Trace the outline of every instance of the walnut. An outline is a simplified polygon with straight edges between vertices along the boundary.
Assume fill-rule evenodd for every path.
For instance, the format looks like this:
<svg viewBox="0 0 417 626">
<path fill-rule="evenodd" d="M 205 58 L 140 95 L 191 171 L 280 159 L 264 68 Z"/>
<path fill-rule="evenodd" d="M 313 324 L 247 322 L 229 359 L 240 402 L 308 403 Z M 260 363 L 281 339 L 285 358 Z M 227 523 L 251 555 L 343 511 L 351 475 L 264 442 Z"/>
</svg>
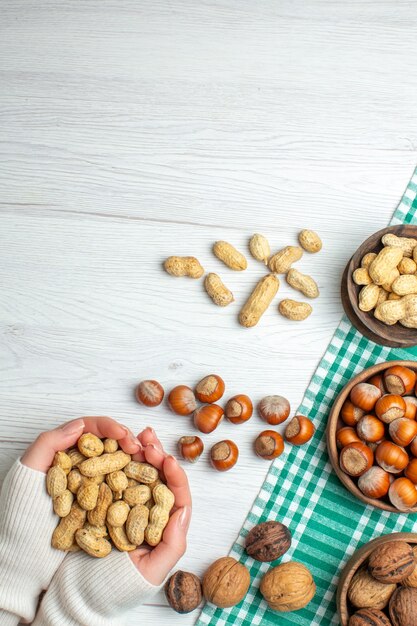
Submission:
<svg viewBox="0 0 417 626">
<path fill-rule="evenodd" d="M 297 562 L 293 561 L 281 564 L 270 570 L 263 576 L 260 586 L 260 591 L 271 609 L 276 611 L 283 612 L 295 611 L 304 607 L 311 601 L 315 594 L 316 590 L 316 586 L 309 570 L 303 565 Z"/>
<path fill-rule="evenodd" d="M 416 564 L 412 547 L 404 541 L 392 541 L 381 545 L 374 550 L 369 557 L 368 570 L 373 577 L 380 582 L 385 583 L 399 583 L 413 573 Z"/>
<path fill-rule="evenodd" d="M 279 522 L 273 521 L 270 521 L 259 524 L 250 530 L 246 538 L 246 550 L 249 555 L 256 560 L 264 562 L 272 561 L 282 556 L 291 547 L 291 534 L 287 527 Z"/>
<path fill-rule="evenodd" d="M 183 571 L 177 571 L 168 579 L 165 585 L 165 595 L 170 606 L 178 613 L 182 614 L 191 612 L 198 607 L 202 599 L 202 592 L 200 579 L 195 575 L 191 573 Z"/>
<path fill-rule="evenodd" d="M 390 600 L 389 609 L 390 616 L 393 626 L 417 626 L 417 589 L 401 587 L 395 591 Z"/>
<path fill-rule="evenodd" d="M 391 623 L 387 616 L 381 611 L 377 609 L 364 608 L 357 611 L 354 615 L 350 617 L 349 622 L 349 626 L 391 626 Z"/>
<path fill-rule="evenodd" d="M 402 585 L 409 587 L 417 588 L 417 546 L 413 547 L 413 552 L 416 563 L 416 565 L 411 575 L 407 578 L 402 581 Z"/>
<path fill-rule="evenodd" d="M 356 572 L 351 581 L 348 591 L 348 598 L 353 605 L 358 608 L 368 608 L 383 609 L 388 603 L 392 595 L 396 589 L 396 584 L 384 584 L 373 578 L 366 568 L 362 568 Z"/>
<path fill-rule="evenodd" d="M 231 557 L 224 557 L 215 561 L 207 570 L 203 578 L 203 593 L 206 599 L 220 608 L 224 608 L 234 606 L 240 602 L 244 597 L 248 590 L 250 582 L 250 574 L 246 567 Z"/>
</svg>

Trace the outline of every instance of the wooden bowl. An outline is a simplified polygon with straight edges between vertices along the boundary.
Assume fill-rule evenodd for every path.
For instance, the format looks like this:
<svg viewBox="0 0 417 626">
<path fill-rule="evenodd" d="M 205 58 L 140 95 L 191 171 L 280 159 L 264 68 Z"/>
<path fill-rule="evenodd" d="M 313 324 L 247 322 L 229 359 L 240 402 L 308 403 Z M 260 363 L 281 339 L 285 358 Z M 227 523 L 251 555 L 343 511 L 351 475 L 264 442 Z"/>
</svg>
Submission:
<svg viewBox="0 0 417 626">
<path fill-rule="evenodd" d="M 354 575 L 370 555 L 373 550 L 379 546 L 394 541 L 403 540 L 411 544 L 417 544 L 417 534 L 413 533 L 393 533 L 375 539 L 366 544 L 356 551 L 348 561 L 342 571 L 339 581 L 336 600 L 339 617 L 341 626 L 348 626 L 349 617 L 354 613 L 356 609 L 350 605 L 347 594 L 351 581 Z"/>
<path fill-rule="evenodd" d="M 417 372 L 417 362 L 413 361 L 402 361 L 398 360 L 381 363 L 368 368 L 364 370 L 352 379 L 342 390 L 337 397 L 333 405 L 328 419 L 327 432 L 327 447 L 330 461 L 337 476 L 347 489 L 357 498 L 366 504 L 370 505 L 383 510 L 399 514 L 405 514 L 396 508 L 387 500 L 382 500 L 370 498 L 364 495 L 360 490 L 352 478 L 341 470 L 339 464 L 339 451 L 336 441 L 336 433 L 338 429 L 345 425 L 340 416 L 340 412 L 343 404 L 349 396 L 351 390 L 357 383 L 364 382 L 372 376 L 385 370 L 394 365 L 401 365 L 409 368 Z M 417 506 L 405 513 L 417 513 Z"/>
<path fill-rule="evenodd" d="M 360 267 L 361 260 L 366 253 L 373 252 L 378 253 L 382 248 L 381 237 L 387 233 L 392 233 L 398 236 L 411 237 L 417 238 L 417 226 L 409 225 L 399 225 L 388 227 L 378 231 L 371 236 L 359 247 L 346 266 L 342 279 L 341 290 L 342 304 L 347 315 L 352 324 L 366 337 L 379 344 L 394 347 L 408 347 L 417 345 L 417 329 L 406 328 L 399 323 L 389 326 L 376 319 L 372 312 L 364 312 L 359 309 L 358 302 L 358 296 L 362 286 L 356 285 L 353 281 L 352 275 L 355 270 Z"/>
</svg>

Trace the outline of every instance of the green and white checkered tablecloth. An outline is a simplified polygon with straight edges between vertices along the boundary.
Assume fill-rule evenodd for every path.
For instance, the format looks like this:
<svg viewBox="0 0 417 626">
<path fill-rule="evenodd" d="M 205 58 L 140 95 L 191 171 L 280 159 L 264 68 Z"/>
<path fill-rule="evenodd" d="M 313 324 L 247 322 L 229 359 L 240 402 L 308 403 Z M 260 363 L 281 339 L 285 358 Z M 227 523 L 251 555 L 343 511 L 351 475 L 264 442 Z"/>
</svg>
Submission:
<svg viewBox="0 0 417 626">
<path fill-rule="evenodd" d="M 417 531 L 417 515 L 392 514 L 365 505 L 354 498 L 342 485 L 332 470 L 326 450 L 325 431 L 330 407 L 342 387 L 356 374 L 370 365 L 387 360 L 404 359 L 417 360 L 417 349 L 392 349 L 377 345 L 363 337 L 344 316 L 309 385 L 298 412 L 312 417 L 317 429 L 316 434 L 308 445 L 300 448 L 292 447 L 272 464 L 264 483 L 229 554 L 248 566 L 251 576 L 251 586 L 245 599 L 237 606 L 226 610 L 217 609 L 209 603 L 204 607 L 196 626 L 210 625 L 225 626 L 229 624 L 261 626 L 298 624 L 304 626 L 331 625 L 339 623 L 336 611 L 335 595 L 340 571 L 353 552 L 361 545 L 382 534 L 400 531 Z M 293 537 L 292 546 L 281 561 L 294 560 L 302 562 L 311 570 L 318 588 L 315 597 L 305 609 L 291 613 L 277 613 L 269 610 L 258 589 L 262 576 L 272 565 L 255 561 L 244 552 L 245 537 L 254 524 L 271 519 L 280 521 L 290 528 Z M 417 174 L 416 170 L 390 224 L 417 223 Z"/>
</svg>

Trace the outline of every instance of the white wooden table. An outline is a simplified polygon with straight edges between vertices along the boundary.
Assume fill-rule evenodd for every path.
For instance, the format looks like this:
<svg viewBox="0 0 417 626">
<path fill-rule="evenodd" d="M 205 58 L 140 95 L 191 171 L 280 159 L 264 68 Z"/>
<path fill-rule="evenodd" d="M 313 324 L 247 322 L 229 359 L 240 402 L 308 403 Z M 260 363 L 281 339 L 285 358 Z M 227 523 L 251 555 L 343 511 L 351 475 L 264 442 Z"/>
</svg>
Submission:
<svg viewBox="0 0 417 626">
<path fill-rule="evenodd" d="M 192 384 L 207 373 L 216 372 L 225 377 L 228 395 L 242 391 L 257 400 L 269 393 L 286 394 L 295 410 L 342 313 L 338 287 L 345 261 L 364 238 L 387 223 L 411 175 L 417 158 L 415 3 L 399 1 L 311 0 L 256 2 L 250 0 L 186 1 L 87 0 L 61 3 L 50 0 L 1 0 L 0 73 L 0 464 L 2 478 L 13 460 L 39 432 L 80 414 L 109 414 L 137 431 L 151 423 L 170 452 L 174 452 L 179 435 L 194 432 L 189 419 L 174 416 L 164 407 L 148 411 L 135 403 L 132 391 L 137 380 L 158 378 L 167 389 L 179 383 Z M 242 427 L 225 424 L 205 439 L 207 446 L 222 438 L 235 438 L 242 455 L 233 473 L 221 475 L 210 469 L 206 457 L 188 470 L 195 502 L 188 551 L 179 566 L 200 574 L 212 560 L 227 553 L 267 472 L 268 463 L 254 457 L 251 443 L 264 424 L 256 417 Z M 299 326 L 279 317 L 275 303 L 255 329 L 245 330 L 235 321 L 239 307 L 264 270 L 252 259 L 246 272 L 234 273 L 221 266 L 210 251 L 214 240 L 227 239 L 244 251 L 251 233 L 267 234 L 274 249 L 295 242 L 299 228 L 316 228 L 324 240 L 323 252 L 298 264 L 317 278 L 322 292 L 311 317 Z M 208 300 L 201 282 L 171 278 L 160 269 L 163 258 L 171 254 L 196 254 L 207 270 L 218 271 L 235 293 L 236 303 L 222 311 Z M 130 624 L 192 624 L 197 615 L 177 616 L 167 607 L 163 594 L 131 615 Z M 291 293 L 283 284 L 280 296 Z"/>
</svg>

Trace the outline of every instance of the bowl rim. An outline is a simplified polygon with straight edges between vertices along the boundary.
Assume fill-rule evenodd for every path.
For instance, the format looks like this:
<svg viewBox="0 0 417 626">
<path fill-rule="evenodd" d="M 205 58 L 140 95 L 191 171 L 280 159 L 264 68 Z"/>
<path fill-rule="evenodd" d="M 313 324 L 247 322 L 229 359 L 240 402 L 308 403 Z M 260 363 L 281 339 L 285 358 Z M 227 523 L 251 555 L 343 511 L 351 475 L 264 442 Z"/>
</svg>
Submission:
<svg viewBox="0 0 417 626">
<path fill-rule="evenodd" d="M 341 282 L 341 291 L 343 308 L 351 322 L 361 333 L 370 338 L 376 343 L 387 346 L 405 348 L 417 345 L 417 330 L 403 327 L 398 324 L 388 326 L 372 317 L 369 312 L 360 311 L 358 304 L 358 294 L 362 286 L 354 284 L 352 277 L 354 270 L 361 266 L 361 260 L 365 253 L 374 251 L 378 247 L 382 247 L 381 240 L 384 235 L 390 233 L 400 236 L 410 237 L 410 234 L 403 234 L 404 230 L 413 229 L 417 240 L 417 225 L 411 224 L 397 224 L 380 229 L 372 234 L 360 244 L 348 261 L 344 270 Z M 372 242 L 376 237 L 377 243 Z"/>
<path fill-rule="evenodd" d="M 347 592 L 351 581 L 354 575 L 375 548 L 386 543 L 399 540 L 417 544 L 417 533 L 409 532 L 395 532 L 377 537 L 363 545 L 354 552 L 348 560 L 340 573 L 336 596 L 337 611 L 342 626 L 348 626 L 349 614 L 347 600 Z"/>
<path fill-rule="evenodd" d="M 334 401 L 329 414 L 326 430 L 326 440 L 329 459 L 333 469 L 339 479 L 351 494 L 361 501 L 376 508 L 398 514 L 406 515 L 417 513 L 417 505 L 405 513 L 400 511 L 390 504 L 381 500 L 370 498 L 364 495 L 357 486 L 351 477 L 342 471 L 339 466 L 339 457 L 336 439 L 336 430 L 341 408 L 344 402 L 348 397 L 352 388 L 359 382 L 363 382 L 372 376 L 381 372 L 395 365 L 400 365 L 412 369 L 417 372 L 417 361 L 403 360 L 395 360 L 393 361 L 386 361 L 376 364 L 364 369 L 352 378 L 341 390 Z"/>
</svg>

